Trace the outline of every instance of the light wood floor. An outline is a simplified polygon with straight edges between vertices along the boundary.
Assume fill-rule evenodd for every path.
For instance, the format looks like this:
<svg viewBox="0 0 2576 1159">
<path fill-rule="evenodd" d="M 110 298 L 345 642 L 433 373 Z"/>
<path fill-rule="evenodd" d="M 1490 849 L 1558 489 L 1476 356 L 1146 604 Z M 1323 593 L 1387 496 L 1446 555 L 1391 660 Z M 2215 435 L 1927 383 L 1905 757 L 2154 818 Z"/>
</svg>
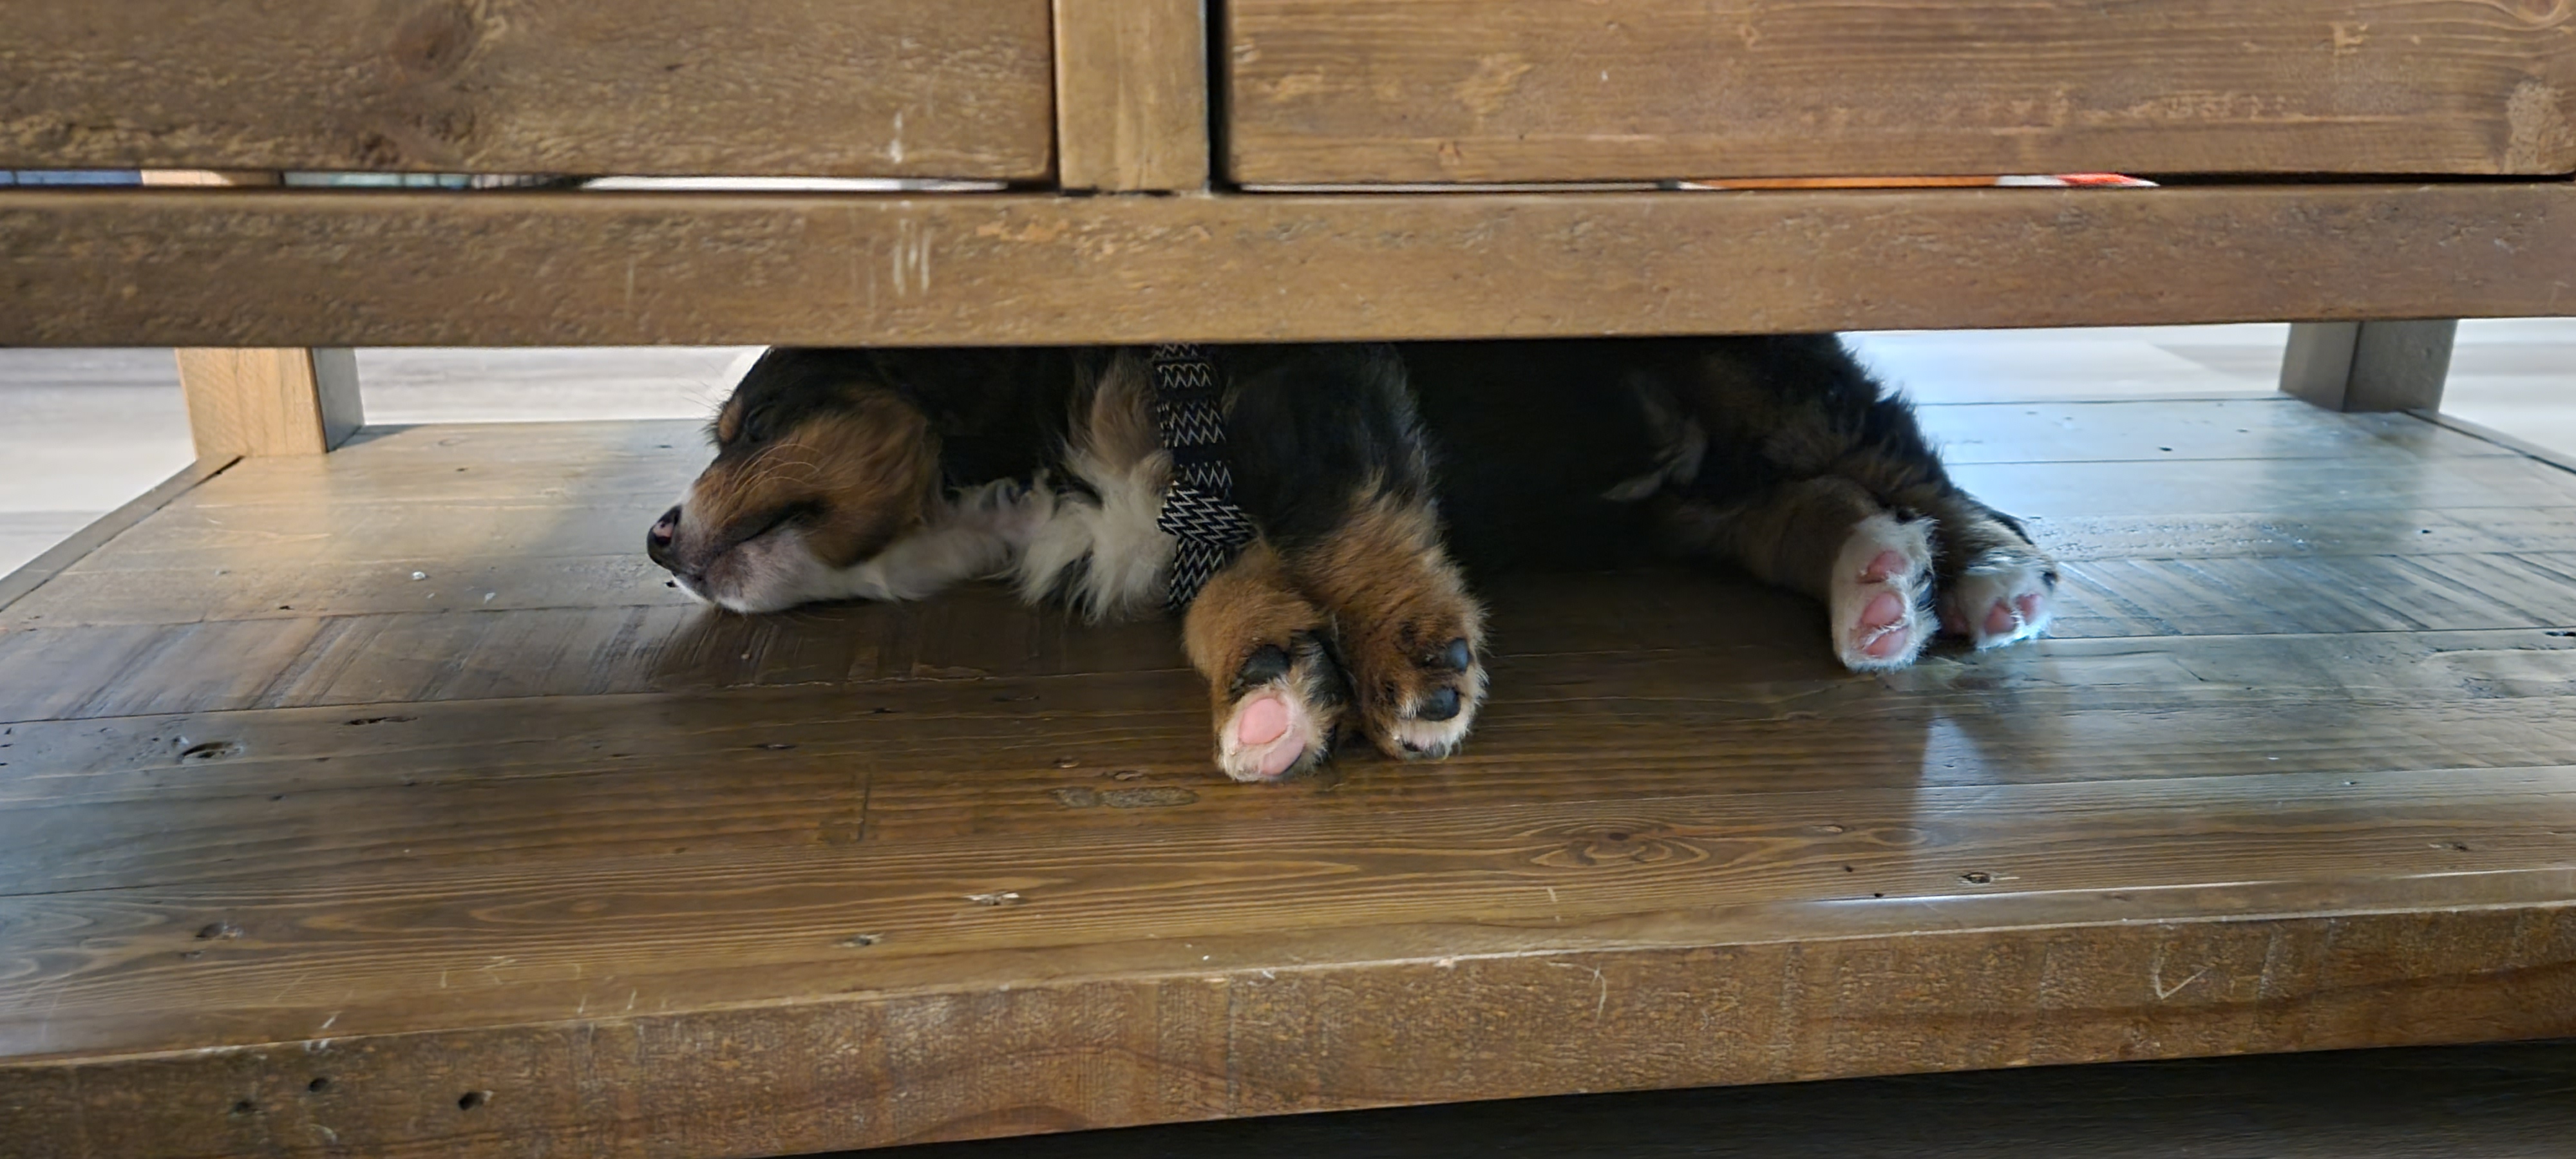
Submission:
<svg viewBox="0 0 2576 1159">
<path fill-rule="evenodd" d="M 1833 667 L 1812 605 L 1721 576 L 1676 571 L 1494 582 L 1495 697 L 1463 757 L 1410 767 L 1352 751 L 1328 775 L 1282 787 L 1234 786 L 1208 771 L 1203 699 L 1163 623 L 1084 628 L 979 591 L 915 607 L 838 607 L 758 619 L 703 614 L 670 590 L 637 551 L 644 526 L 701 462 L 691 422 L 429 425 L 375 431 L 328 458 L 247 461 L 202 484 L 0 612 L 0 1081 L 0 1134 L 45 1155 L 638 1151 L 740 1156 L 1108 1124 L 1510 1095 L 2576 1033 L 2576 475 L 2405 416 L 2335 417 L 2280 398 L 1928 405 L 1963 482 L 2032 525 L 2066 563 L 2069 608 L 2055 639 L 1869 679 Z"/>
</svg>

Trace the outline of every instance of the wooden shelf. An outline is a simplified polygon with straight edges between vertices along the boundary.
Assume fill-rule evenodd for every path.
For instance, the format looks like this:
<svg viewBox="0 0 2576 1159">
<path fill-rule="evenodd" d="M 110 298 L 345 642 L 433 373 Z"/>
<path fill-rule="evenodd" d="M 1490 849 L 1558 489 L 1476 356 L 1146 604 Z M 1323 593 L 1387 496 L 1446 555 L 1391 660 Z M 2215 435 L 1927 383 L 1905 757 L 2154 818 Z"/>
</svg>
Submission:
<svg viewBox="0 0 2576 1159">
<path fill-rule="evenodd" d="M 2199 186 L 2144 190 L 1991 189 L 1062 197 L 1039 194 L 858 195 L 185 190 L 0 192 L 0 343 L 40 345 L 366 346 L 370 345 L 965 344 L 1481 337 L 2544 315 L 2567 310 L 2576 263 L 2576 183 L 2544 182 Z"/>
<path fill-rule="evenodd" d="M 1465 756 L 1413 767 L 1350 751 L 1325 777 L 1277 788 L 1232 785 L 1207 770 L 1204 701 L 1161 622 L 1085 629 L 981 591 L 913 607 L 833 607 L 762 619 L 703 614 L 666 587 L 636 550 L 643 526 L 700 462 L 695 431 L 670 422 L 377 429 L 330 456 L 246 460 L 170 500 L 0 612 L 0 1137 L 26 1156 L 567 1153 L 744 1156 L 1079 1127 L 1568 1092 L 2576 1033 L 2576 474 L 2407 416 L 2333 416 L 2288 400 L 1927 406 L 1966 483 L 2034 525 L 2066 561 L 2071 607 L 2054 640 L 1868 679 L 1832 667 L 1807 604 L 1729 578 L 1680 571 L 1495 580 L 1496 695 Z"/>
</svg>

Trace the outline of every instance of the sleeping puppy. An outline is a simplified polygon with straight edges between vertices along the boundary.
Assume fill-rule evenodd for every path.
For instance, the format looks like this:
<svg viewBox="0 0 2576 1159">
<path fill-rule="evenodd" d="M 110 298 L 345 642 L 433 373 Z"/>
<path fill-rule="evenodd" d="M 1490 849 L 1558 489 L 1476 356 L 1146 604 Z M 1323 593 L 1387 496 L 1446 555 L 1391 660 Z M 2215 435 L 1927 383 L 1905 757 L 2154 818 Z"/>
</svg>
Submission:
<svg viewBox="0 0 2576 1159">
<path fill-rule="evenodd" d="M 1216 347 L 1207 359 L 1209 422 L 1221 426 L 1231 497 L 1252 538 L 1220 557 L 1181 615 L 1184 649 L 1211 689 L 1218 766 L 1237 780 L 1276 780 L 1319 763 L 1347 728 L 1396 758 L 1440 758 L 1462 743 L 1486 694 L 1482 616 L 1460 564 L 1597 566 L 1655 555 L 1724 562 L 1824 602 L 1837 658 L 1857 672 L 1904 667 L 1941 628 L 1986 648 L 2040 635 L 2051 616 L 2057 570 L 2016 523 L 1953 486 L 1913 419 L 1831 336 Z M 817 600 L 920 600 L 964 579 L 1001 578 L 1028 600 L 1059 602 L 1092 620 L 1151 612 L 1196 578 L 1190 546 L 1158 527 L 1180 443 L 1183 480 L 1201 479 L 1207 455 L 1158 426 L 1157 365 L 1149 348 L 780 349 L 753 365 L 712 425 L 717 458 L 648 533 L 648 552 L 694 597 L 740 612 L 770 612 Z"/>
</svg>

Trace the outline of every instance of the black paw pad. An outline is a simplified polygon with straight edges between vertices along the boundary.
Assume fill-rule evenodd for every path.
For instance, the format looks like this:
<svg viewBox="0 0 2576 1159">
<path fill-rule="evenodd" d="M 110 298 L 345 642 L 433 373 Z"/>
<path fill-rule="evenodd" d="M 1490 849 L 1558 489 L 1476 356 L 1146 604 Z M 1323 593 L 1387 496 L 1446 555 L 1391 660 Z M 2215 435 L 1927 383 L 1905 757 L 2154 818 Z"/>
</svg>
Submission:
<svg viewBox="0 0 2576 1159">
<path fill-rule="evenodd" d="M 1447 721 L 1457 716 L 1462 705 L 1457 689 L 1444 687 L 1426 694 L 1420 702 L 1414 714 L 1419 719 L 1434 721 Z"/>
<path fill-rule="evenodd" d="M 1277 645 L 1264 645 L 1251 654 L 1238 671 L 1236 681 L 1239 686 L 1259 685 L 1284 677 L 1292 666 L 1289 654 Z"/>
<path fill-rule="evenodd" d="M 1443 668 L 1454 671 L 1463 671 L 1472 665 L 1473 656 L 1468 641 L 1462 637 L 1451 641 L 1442 652 L 1437 655 L 1429 666 Z"/>
</svg>

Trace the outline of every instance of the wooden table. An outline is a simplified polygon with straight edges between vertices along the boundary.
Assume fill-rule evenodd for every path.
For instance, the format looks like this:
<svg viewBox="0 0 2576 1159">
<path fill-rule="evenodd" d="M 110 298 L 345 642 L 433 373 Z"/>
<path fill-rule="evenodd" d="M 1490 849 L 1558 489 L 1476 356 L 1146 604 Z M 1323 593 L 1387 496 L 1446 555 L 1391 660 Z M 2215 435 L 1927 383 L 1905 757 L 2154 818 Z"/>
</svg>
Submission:
<svg viewBox="0 0 2576 1159">
<path fill-rule="evenodd" d="M 2430 404 L 2447 331 L 2389 320 L 2566 313 L 2576 275 L 2576 8 L 2563 1 L 1802 5 L 1344 0 L 634 3 L 32 3 L 1 48 L 0 167 L 952 178 L 985 186 L 891 193 L 385 192 L 261 187 L 0 192 L 0 342 L 191 345 L 201 464 L 0 587 L 0 1138 L 27 1155 L 758 1155 L 1117 1124 L 1615 1089 L 2576 1033 L 2576 474 L 2424 416 L 2338 413 L 2282 398 L 1928 408 L 1967 484 L 2035 524 L 2068 564 L 2070 611 L 2050 642 L 1866 679 L 1830 667 L 1802 602 L 1717 576 L 1657 572 L 1494 583 L 1497 694 L 1467 755 L 1433 767 L 1350 756 L 1317 782 L 1247 789 L 1208 773 L 1201 707 L 1164 624 L 1084 629 L 980 591 L 928 605 L 706 617 L 664 586 L 635 540 L 703 455 L 688 428 L 645 423 L 369 429 L 332 349 L 371 344 L 1082 342 L 1649 333 L 2299 319 L 2301 393 L 2358 408 Z M 1662 179 L 2112 169 L 2197 177 L 2152 190 L 1676 191 Z M 1394 181 L 1446 191 L 1314 192 Z"/>
</svg>

